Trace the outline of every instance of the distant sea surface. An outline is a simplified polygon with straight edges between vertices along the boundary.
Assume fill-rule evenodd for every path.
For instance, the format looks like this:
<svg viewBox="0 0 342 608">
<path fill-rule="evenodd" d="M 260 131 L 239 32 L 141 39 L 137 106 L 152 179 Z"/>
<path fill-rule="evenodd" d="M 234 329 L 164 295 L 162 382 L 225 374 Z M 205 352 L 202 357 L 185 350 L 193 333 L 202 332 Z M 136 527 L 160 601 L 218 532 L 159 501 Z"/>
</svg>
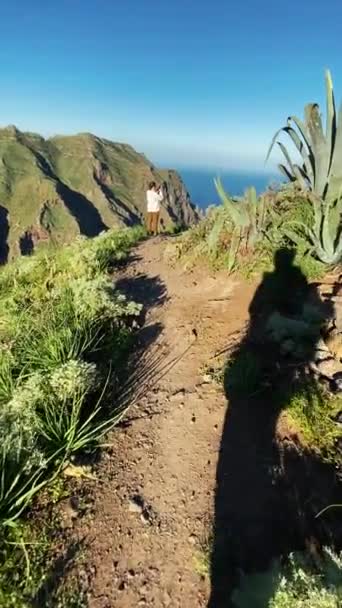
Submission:
<svg viewBox="0 0 342 608">
<path fill-rule="evenodd" d="M 240 172 L 228 171 L 219 173 L 209 170 L 179 169 L 178 171 L 181 176 L 190 195 L 192 202 L 204 209 L 209 205 L 221 203 L 212 180 L 219 175 L 226 191 L 232 196 L 239 196 L 243 194 L 246 188 L 253 185 L 259 193 L 263 192 L 269 185 L 280 181 L 279 177 L 273 174 Z"/>
</svg>

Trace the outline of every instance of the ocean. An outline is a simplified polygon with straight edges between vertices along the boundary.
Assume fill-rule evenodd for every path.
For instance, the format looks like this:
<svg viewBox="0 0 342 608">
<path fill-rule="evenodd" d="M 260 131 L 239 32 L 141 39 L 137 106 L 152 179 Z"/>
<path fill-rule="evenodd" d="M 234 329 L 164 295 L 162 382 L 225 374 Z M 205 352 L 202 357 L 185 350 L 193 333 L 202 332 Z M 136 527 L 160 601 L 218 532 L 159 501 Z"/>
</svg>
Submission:
<svg viewBox="0 0 342 608">
<path fill-rule="evenodd" d="M 213 180 L 216 176 L 220 177 L 226 191 L 232 196 L 241 196 L 249 186 L 254 186 L 259 194 L 262 192 L 270 185 L 281 181 L 280 177 L 274 174 L 238 172 L 234 171 L 225 171 L 218 173 L 214 171 L 197 169 L 186 169 L 182 168 L 177 170 L 181 176 L 190 195 L 191 201 L 203 209 L 212 204 L 219 204 L 220 200 L 216 191 Z"/>
</svg>

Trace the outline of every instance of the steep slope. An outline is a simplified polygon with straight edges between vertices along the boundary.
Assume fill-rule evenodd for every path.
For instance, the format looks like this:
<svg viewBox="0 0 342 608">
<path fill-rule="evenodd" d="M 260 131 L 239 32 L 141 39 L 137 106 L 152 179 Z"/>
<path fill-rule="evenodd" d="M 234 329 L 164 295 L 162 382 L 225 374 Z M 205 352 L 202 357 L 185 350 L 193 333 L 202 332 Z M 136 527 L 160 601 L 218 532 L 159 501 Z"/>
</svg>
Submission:
<svg viewBox="0 0 342 608">
<path fill-rule="evenodd" d="M 88 134 L 55 137 L 47 140 L 36 134 L 21 132 L 13 126 L 0 130 L 0 257 L 2 262 L 19 253 L 25 254 L 49 241 L 57 243 L 69 241 L 78 234 L 93 236 L 107 228 L 119 225 L 130 225 L 143 221 L 145 209 L 145 192 L 148 182 L 153 179 L 164 183 L 167 195 L 160 218 L 164 224 L 178 223 L 189 224 L 196 220 L 198 214 L 191 204 L 183 183 L 176 172 L 156 169 L 143 155 L 138 153 L 129 145 L 116 143 Z"/>
</svg>

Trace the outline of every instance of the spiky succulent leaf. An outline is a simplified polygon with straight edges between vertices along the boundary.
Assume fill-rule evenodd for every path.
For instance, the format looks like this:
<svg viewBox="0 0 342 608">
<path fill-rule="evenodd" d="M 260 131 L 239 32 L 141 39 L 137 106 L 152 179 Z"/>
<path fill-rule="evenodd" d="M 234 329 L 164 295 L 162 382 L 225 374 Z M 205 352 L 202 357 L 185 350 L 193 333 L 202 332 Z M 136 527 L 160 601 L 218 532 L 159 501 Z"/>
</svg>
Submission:
<svg viewBox="0 0 342 608">
<path fill-rule="evenodd" d="M 240 246 L 241 240 L 241 234 L 239 230 L 235 229 L 232 234 L 228 258 L 228 271 L 231 272 L 234 270 L 237 260 L 238 251 Z"/>
<path fill-rule="evenodd" d="M 341 103 L 337 117 L 335 143 L 332 160 L 331 161 L 330 175 L 329 192 L 329 196 L 332 198 L 339 196 L 339 192 L 342 184 L 342 103 Z"/>
<path fill-rule="evenodd" d="M 281 173 L 290 181 L 296 181 L 296 177 L 290 173 L 286 166 L 282 164 L 278 164 L 278 167 Z"/>
<path fill-rule="evenodd" d="M 218 245 L 221 234 L 226 221 L 225 213 L 221 210 L 221 211 L 218 215 L 215 220 L 212 228 L 209 233 L 207 237 L 207 242 L 209 251 L 212 255 L 218 252 Z"/>
<path fill-rule="evenodd" d="M 304 169 L 309 181 L 309 183 L 313 183 L 314 177 L 314 163 L 312 158 L 310 157 L 305 145 L 295 130 L 291 125 L 291 123 L 288 119 L 288 125 L 282 129 L 289 136 L 296 148 L 299 153 L 303 159 L 303 165 Z"/>
<path fill-rule="evenodd" d="M 331 142 L 330 149 L 330 156 L 328 168 L 328 172 L 330 173 L 333 157 L 334 149 L 336 144 L 335 140 L 336 136 L 336 123 L 337 119 L 336 114 L 336 109 L 333 88 L 332 78 L 329 70 L 326 70 L 325 74 L 326 90 L 326 110 L 327 114 L 326 119 L 326 137 L 327 143 Z"/>
<path fill-rule="evenodd" d="M 247 227 L 249 223 L 249 220 L 247 211 L 246 206 L 238 202 L 234 202 L 226 193 L 221 182 L 220 178 L 215 178 L 214 182 L 217 192 L 225 208 L 229 214 L 235 226 L 240 228 Z"/>
<path fill-rule="evenodd" d="M 306 108 L 306 122 L 309 130 L 312 150 L 315 161 L 315 172 L 314 189 L 318 196 L 323 197 L 327 187 L 329 175 L 330 158 L 332 147 L 332 141 L 327 141 L 323 131 L 322 121 L 318 104 L 309 104 Z"/>
<path fill-rule="evenodd" d="M 293 164 L 289 154 L 285 146 L 282 142 L 278 141 L 277 142 L 277 143 L 285 158 L 286 159 L 288 168 L 291 175 L 295 176 L 295 173 Z"/>
</svg>

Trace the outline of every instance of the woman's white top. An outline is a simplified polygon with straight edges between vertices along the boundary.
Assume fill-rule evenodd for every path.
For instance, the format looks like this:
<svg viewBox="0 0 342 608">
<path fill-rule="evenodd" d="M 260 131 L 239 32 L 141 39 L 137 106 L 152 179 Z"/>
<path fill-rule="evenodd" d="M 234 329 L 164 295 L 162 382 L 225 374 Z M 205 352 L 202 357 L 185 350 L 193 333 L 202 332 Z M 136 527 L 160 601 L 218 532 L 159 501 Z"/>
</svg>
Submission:
<svg viewBox="0 0 342 608">
<path fill-rule="evenodd" d="M 163 199 L 163 194 L 161 190 L 160 193 L 159 193 L 154 190 L 148 190 L 146 194 L 147 202 L 147 211 L 150 212 L 159 212 L 160 210 L 160 204 Z"/>
</svg>

